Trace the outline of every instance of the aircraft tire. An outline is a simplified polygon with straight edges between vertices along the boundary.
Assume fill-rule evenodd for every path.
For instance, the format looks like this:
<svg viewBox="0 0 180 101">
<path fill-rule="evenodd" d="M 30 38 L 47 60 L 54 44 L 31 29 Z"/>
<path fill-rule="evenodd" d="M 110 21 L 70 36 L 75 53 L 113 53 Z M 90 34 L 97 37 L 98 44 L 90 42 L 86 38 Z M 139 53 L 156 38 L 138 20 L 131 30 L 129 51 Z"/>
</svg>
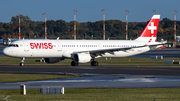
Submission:
<svg viewBox="0 0 180 101">
<path fill-rule="evenodd" d="M 98 62 L 96 61 L 92 61 L 91 64 L 91 66 L 98 66 Z"/>
<path fill-rule="evenodd" d="M 78 63 L 77 63 L 73 61 L 71 62 L 71 66 L 78 66 Z"/>
<path fill-rule="evenodd" d="M 24 66 L 24 63 L 20 63 L 20 66 Z"/>
</svg>

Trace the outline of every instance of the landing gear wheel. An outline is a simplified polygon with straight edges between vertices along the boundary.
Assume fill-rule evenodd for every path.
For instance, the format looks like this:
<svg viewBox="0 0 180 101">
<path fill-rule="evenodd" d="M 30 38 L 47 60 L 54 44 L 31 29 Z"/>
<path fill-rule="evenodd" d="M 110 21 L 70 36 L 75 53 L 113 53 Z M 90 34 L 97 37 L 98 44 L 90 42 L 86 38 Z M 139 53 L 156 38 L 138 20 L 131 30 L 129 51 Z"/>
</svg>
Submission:
<svg viewBox="0 0 180 101">
<path fill-rule="evenodd" d="M 20 66 L 24 66 L 24 62 L 25 58 L 23 58 L 25 57 L 21 58 L 21 61 Z"/>
<path fill-rule="evenodd" d="M 24 63 L 20 63 L 20 66 L 24 66 Z"/>
<path fill-rule="evenodd" d="M 72 61 L 71 64 L 71 66 L 78 66 L 78 63 L 74 61 Z"/>
<path fill-rule="evenodd" d="M 98 66 L 98 62 L 96 61 L 92 61 L 91 64 L 91 66 Z"/>
</svg>

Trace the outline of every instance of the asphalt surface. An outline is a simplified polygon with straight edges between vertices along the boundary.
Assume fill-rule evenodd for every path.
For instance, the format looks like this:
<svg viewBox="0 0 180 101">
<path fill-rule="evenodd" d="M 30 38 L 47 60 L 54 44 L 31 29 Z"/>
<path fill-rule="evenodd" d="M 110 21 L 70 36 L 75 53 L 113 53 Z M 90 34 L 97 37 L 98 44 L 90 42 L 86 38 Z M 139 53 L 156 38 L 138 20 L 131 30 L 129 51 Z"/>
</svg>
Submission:
<svg viewBox="0 0 180 101">
<path fill-rule="evenodd" d="M 180 66 L 178 65 L 160 66 L 162 65 L 151 66 L 147 66 L 143 65 L 139 66 L 135 65 L 116 65 L 92 66 L 70 66 L 52 65 L 26 65 L 22 67 L 18 65 L 0 65 L 0 72 L 4 72 L 21 73 L 40 73 L 57 74 L 64 74 L 64 72 L 66 72 L 70 74 L 78 74 L 82 73 L 97 74 L 120 74 L 137 75 L 163 75 L 176 76 L 180 76 Z"/>
<path fill-rule="evenodd" d="M 99 75 L 81 77 L 71 78 L 62 79 L 48 80 L 32 81 L 24 82 L 6 83 L 0 83 L 0 89 L 18 89 L 20 88 L 20 84 L 25 84 L 27 89 L 38 89 L 42 87 L 64 87 L 65 89 L 68 88 L 179 88 L 180 86 L 180 76 L 165 76 L 147 75 L 122 75 L 118 74 L 120 75 L 103 75 L 97 76 Z"/>
</svg>

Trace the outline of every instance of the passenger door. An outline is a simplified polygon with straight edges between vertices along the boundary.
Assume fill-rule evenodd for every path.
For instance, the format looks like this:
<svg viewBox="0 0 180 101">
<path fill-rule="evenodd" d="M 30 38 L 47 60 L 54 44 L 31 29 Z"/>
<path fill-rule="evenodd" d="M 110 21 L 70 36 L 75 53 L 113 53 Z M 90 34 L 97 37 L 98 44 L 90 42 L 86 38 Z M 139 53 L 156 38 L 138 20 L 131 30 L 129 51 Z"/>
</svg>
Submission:
<svg viewBox="0 0 180 101">
<path fill-rule="evenodd" d="M 29 51 L 29 46 L 27 42 L 24 42 L 24 51 L 27 52 Z"/>
<path fill-rule="evenodd" d="M 58 52 L 62 51 L 62 47 L 60 42 L 57 41 L 57 50 Z"/>
</svg>

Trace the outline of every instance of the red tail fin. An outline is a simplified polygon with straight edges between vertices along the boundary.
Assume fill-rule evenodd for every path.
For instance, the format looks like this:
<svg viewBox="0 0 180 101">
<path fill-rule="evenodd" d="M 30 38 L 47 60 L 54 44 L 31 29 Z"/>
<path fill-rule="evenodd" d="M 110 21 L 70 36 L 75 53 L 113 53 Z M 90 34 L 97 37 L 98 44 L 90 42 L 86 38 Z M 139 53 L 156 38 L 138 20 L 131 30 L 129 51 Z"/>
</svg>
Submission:
<svg viewBox="0 0 180 101">
<path fill-rule="evenodd" d="M 154 41 L 155 41 L 157 33 L 159 23 L 160 15 L 153 15 L 153 16 L 143 31 L 137 40 L 141 40 L 149 42 Z"/>
</svg>

